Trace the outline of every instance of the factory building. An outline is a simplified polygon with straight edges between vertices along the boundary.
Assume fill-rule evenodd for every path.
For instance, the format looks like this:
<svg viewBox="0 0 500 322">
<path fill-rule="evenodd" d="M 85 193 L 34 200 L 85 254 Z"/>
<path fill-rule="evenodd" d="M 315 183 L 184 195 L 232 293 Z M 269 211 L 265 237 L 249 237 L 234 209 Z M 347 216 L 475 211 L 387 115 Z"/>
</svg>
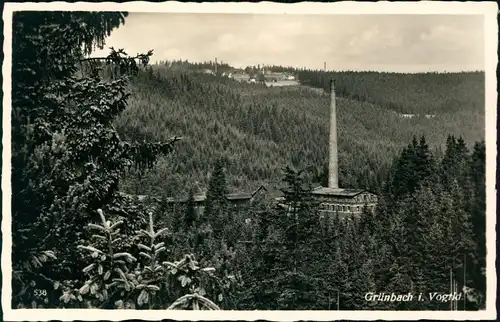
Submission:
<svg viewBox="0 0 500 322">
<path fill-rule="evenodd" d="M 361 215 L 365 205 L 369 210 L 373 211 L 377 203 L 377 197 L 375 194 L 363 189 L 348 189 L 340 188 L 338 182 L 338 148 L 337 131 L 336 108 L 336 97 L 333 79 L 330 85 L 331 98 L 330 103 L 330 125 L 329 148 L 329 170 L 328 187 L 318 187 L 311 192 L 320 203 L 320 210 L 322 215 L 333 215 L 336 213 L 343 217 L 348 216 L 357 216 Z"/>
</svg>

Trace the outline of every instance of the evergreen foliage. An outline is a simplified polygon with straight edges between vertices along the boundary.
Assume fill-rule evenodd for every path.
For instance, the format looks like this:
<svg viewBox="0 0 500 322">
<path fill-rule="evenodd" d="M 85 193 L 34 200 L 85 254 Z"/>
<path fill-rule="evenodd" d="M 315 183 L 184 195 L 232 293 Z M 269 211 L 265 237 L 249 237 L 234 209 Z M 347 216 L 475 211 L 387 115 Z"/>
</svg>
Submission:
<svg viewBox="0 0 500 322">
<path fill-rule="evenodd" d="M 425 140 L 425 137 L 422 136 L 419 143 L 414 136 L 411 144 L 401 152 L 401 156 L 394 165 L 394 169 L 390 181 L 386 186 L 387 193 L 391 194 L 391 197 L 397 200 L 413 193 L 419 187 L 421 183 L 430 178 L 433 173 L 435 173 L 435 167 L 430 150 Z"/>
<path fill-rule="evenodd" d="M 216 163 L 210 179 L 206 199 L 206 204 L 204 214 L 204 218 L 209 221 L 214 233 L 214 237 L 219 240 L 222 236 L 223 227 L 228 223 L 228 203 L 226 197 L 228 190 L 225 175 L 223 159 L 219 159 Z"/>
<path fill-rule="evenodd" d="M 298 74 L 301 84 L 323 89 L 329 93 L 329 81 L 334 78 L 337 96 L 361 101 L 384 107 L 394 112 L 406 114 L 441 114 L 458 112 L 464 108 L 471 110 L 484 110 L 484 72 L 458 73 L 429 73 L 407 74 L 371 72 L 329 72 L 309 70 L 299 70 Z M 442 95 L 443 91 L 449 95 Z M 414 105 L 418 101 L 418 108 Z"/>
<path fill-rule="evenodd" d="M 197 219 L 198 218 L 195 206 L 195 202 L 193 190 L 190 190 L 189 196 L 187 201 L 184 219 L 185 230 L 189 230 L 197 225 Z"/>
<path fill-rule="evenodd" d="M 428 149 L 425 137 L 419 140 L 415 138 L 396 160 L 387 183 L 387 191 L 395 191 L 394 186 L 401 187 L 399 180 L 415 183 L 411 191 L 407 190 L 395 197 L 389 193 L 381 195 L 379 206 L 374 213 L 365 208 L 359 221 L 336 216 L 322 221 L 314 207 L 309 207 L 309 195 L 302 179 L 303 172 L 296 172 L 289 168 L 285 169 L 284 209 L 269 210 L 263 213 L 254 224 L 253 243 L 246 246 L 244 256 L 248 258 L 241 263 L 246 270 L 243 276 L 247 288 L 240 294 L 241 308 L 276 309 L 332 309 L 338 305 L 338 309 L 447 310 L 451 303 L 431 300 L 428 295 L 433 292 L 447 293 L 450 289 L 450 274 L 457 283 L 460 291 L 464 288 L 475 290 L 479 296 L 459 301 L 459 309 L 474 310 L 484 305 L 484 276 L 481 272 L 484 268 L 485 231 L 484 226 L 484 208 L 475 216 L 469 209 L 474 202 L 468 189 L 474 179 L 467 174 L 472 171 L 481 177 L 481 167 L 475 168 L 474 162 L 468 162 L 462 172 L 443 170 L 444 176 L 436 176 L 437 164 L 446 163 L 456 147 L 451 143 L 442 160 L 437 160 Z M 405 302 L 369 302 L 364 298 L 367 292 L 422 295 L 422 299 Z M 465 158 L 481 158 L 485 146 L 478 142 L 473 153 L 462 150 Z M 409 168 L 416 169 L 408 176 L 396 176 Z M 297 225 L 301 217 L 313 221 L 312 225 L 302 222 Z M 448 142 L 457 142 L 456 137 L 450 136 Z"/>
<path fill-rule="evenodd" d="M 62 12 L 19 12 L 14 15 L 13 68 L 12 134 L 13 142 L 12 160 L 13 284 L 12 303 L 14 307 L 82 306 L 83 296 L 89 292 L 94 299 L 85 303 L 92 307 L 109 306 L 108 300 L 116 294 L 109 294 L 104 284 L 116 273 L 127 293 L 132 288 L 123 259 L 134 262 L 134 257 L 126 250 L 135 244 L 130 233 L 134 226 L 142 223 L 141 208 L 120 197 L 117 190 L 121 176 L 133 165 L 143 171 L 152 167 L 158 156 L 171 152 L 174 139 L 156 143 L 129 143 L 122 141 L 112 125 L 113 119 L 127 107 L 127 83 L 148 61 L 152 51 L 131 58 L 122 50 L 111 49 L 110 55 L 103 58 L 85 58 L 94 47 L 102 47 L 104 38 L 124 21 L 125 13 Z M 102 225 L 88 224 L 93 228 L 105 233 L 94 237 L 107 242 L 107 252 L 98 249 L 97 244 L 87 245 L 85 227 L 96 211 L 101 212 Z M 117 224 L 112 224 L 104 218 L 100 208 L 111 210 L 119 217 Z M 99 71 L 103 66 L 102 59 L 114 73 L 109 77 Z M 126 235 L 117 238 L 116 226 L 121 221 Z M 77 246 L 92 253 L 90 260 L 76 251 Z M 45 298 L 40 298 L 36 289 L 46 289 Z M 124 248 L 125 252 L 114 252 L 114 246 Z M 83 286 L 78 285 L 86 280 L 85 273 L 91 276 Z"/>
<path fill-rule="evenodd" d="M 183 68 L 153 65 L 153 74 L 141 73 L 132 85 L 133 95 L 129 100 L 130 106 L 115 122 L 119 134 L 130 141 L 148 139 L 155 141 L 167 139 L 174 135 L 181 135 L 183 140 L 175 156 L 160 160 L 157 167 L 139 181 L 133 176 L 123 181 L 123 188 L 132 193 L 153 195 L 186 196 L 189 189 L 185 182 L 198 182 L 203 187 L 207 187 L 213 162 L 221 157 L 226 160 L 226 178 L 229 190 L 251 191 L 262 184 L 274 187 L 281 179 L 280 170 L 287 165 L 304 168 L 315 165 L 318 184 L 327 179 L 326 167 L 328 155 L 329 97 L 306 86 L 267 88 L 260 84 L 244 84 L 228 78 L 189 72 L 189 63 L 185 62 Z M 431 152 L 441 158 L 447 135 L 461 135 L 470 149 L 474 142 L 484 138 L 484 105 L 481 86 L 485 85 L 481 73 L 408 75 L 377 73 L 369 74 L 346 72 L 336 82 L 338 88 L 347 78 L 357 78 L 356 84 L 371 84 L 381 90 L 372 92 L 370 97 L 397 100 L 398 96 L 409 95 L 404 107 L 427 106 L 443 99 L 442 92 L 451 93 L 445 97 L 453 97 L 455 109 L 441 109 L 434 118 L 417 117 L 409 119 L 402 118 L 385 103 L 376 104 L 337 93 L 337 111 L 339 147 L 339 182 L 342 187 L 365 188 L 376 191 L 381 187 L 389 172 L 394 157 L 416 136 L 418 141 L 425 134 Z M 419 84 L 426 83 L 425 91 L 412 84 L 414 77 L 421 77 Z M 358 87 L 353 85 L 348 91 L 356 91 Z M 421 93 L 413 97 L 413 91 Z"/>
<path fill-rule="evenodd" d="M 159 66 L 146 66 L 152 53 L 130 57 L 120 48 L 101 60 L 86 57 L 95 46 L 102 46 L 104 38 L 124 21 L 124 13 L 31 12 L 14 14 L 14 36 L 12 136 L 13 307 L 156 309 L 337 309 L 346 310 L 375 309 L 448 309 L 450 304 L 429 299 L 429 292 L 448 293 L 451 275 L 462 289 L 473 290 L 459 306 L 469 310 L 484 309 L 486 240 L 485 152 L 481 116 L 474 116 L 482 105 L 475 95 L 457 95 L 453 101 L 442 99 L 442 90 L 451 93 L 470 84 L 473 91 L 482 82 L 482 73 L 437 75 L 402 75 L 367 73 L 326 73 L 273 66 L 277 70 L 298 74 L 304 84 L 320 88 L 326 78 L 335 76 L 339 89 L 340 186 L 367 187 L 379 192 L 379 202 L 374 212 L 365 207 L 361 219 L 322 213 L 311 193 L 313 181 L 327 178 L 326 155 L 327 131 L 328 98 L 308 88 L 267 88 L 261 84 L 241 84 L 217 75 L 195 73 L 200 68 L 213 68 L 213 63 L 194 65 L 187 62 L 161 62 Z M 281 181 L 284 185 L 280 205 L 252 200 L 245 206 L 233 206 L 226 197 L 231 188 L 255 188 L 256 183 Z M 160 190 L 162 196 L 188 196 L 186 203 L 174 210 L 168 202 L 150 204 L 118 192 L 119 187 L 146 193 Z M 424 301 L 396 302 L 372 302 L 364 299 L 367 292 L 424 294 Z M 393 111 L 401 112 L 420 99 L 422 105 L 439 114 L 434 118 L 401 119 Z M 205 205 L 197 204 L 191 182 L 195 178 L 208 186 Z M 175 156 L 167 155 L 173 148 L 172 134 L 182 134 L 186 139 Z M 412 82 L 422 85 L 423 79 L 439 89 L 416 90 Z M 229 65 L 220 64 L 219 72 L 231 70 Z M 40 296 L 35 289 L 49 290 Z M 258 73 L 260 66 L 247 71 Z M 93 222 L 98 213 L 99 225 Z"/>
</svg>

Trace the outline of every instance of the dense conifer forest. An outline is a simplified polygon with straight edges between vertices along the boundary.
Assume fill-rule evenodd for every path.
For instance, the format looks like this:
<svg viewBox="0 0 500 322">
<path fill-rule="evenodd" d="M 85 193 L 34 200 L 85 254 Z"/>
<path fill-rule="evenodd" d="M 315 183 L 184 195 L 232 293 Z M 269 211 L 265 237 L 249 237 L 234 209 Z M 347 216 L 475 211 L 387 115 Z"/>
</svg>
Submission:
<svg viewBox="0 0 500 322">
<path fill-rule="evenodd" d="M 318 185 L 325 179 L 324 169 L 327 163 L 329 111 L 329 95 L 310 90 L 309 86 L 273 88 L 258 84 L 242 84 L 227 78 L 191 73 L 192 65 L 184 63 L 155 65 L 140 74 L 132 83 L 129 107 L 115 122 L 119 133 L 129 140 L 163 140 L 175 134 L 184 137 L 175 154 L 163 159 L 153 171 L 139 179 L 135 176 L 125 181 L 124 188 L 131 193 L 175 196 L 188 194 L 187 182 L 202 189 L 206 186 L 214 160 L 221 157 L 226 160 L 230 191 L 251 191 L 263 183 L 273 187 L 280 182 L 281 168 L 289 164 L 299 168 L 312 167 Z M 434 153 L 442 156 L 447 135 L 462 136 L 469 147 L 484 137 L 484 73 L 434 74 L 347 73 L 328 73 L 298 70 L 301 82 L 311 85 L 311 78 L 324 82 L 331 77 L 336 80 L 340 175 L 340 185 L 344 187 L 368 188 L 376 192 L 386 177 L 393 158 L 415 136 L 425 135 Z M 435 117 L 430 119 L 423 116 L 407 119 L 397 115 L 402 110 L 416 114 L 426 114 L 428 109 L 434 111 Z"/>
<path fill-rule="evenodd" d="M 318 71 L 286 70 L 299 75 L 302 86 L 286 88 L 266 88 L 264 84 L 244 84 L 219 76 L 191 72 L 208 66 L 185 63 L 149 65 L 153 50 L 133 57 L 118 49 L 110 49 L 110 56 L 88 58 L 95 46 L 102 46 L 107 35 L 126 21 L 126 13 L 72 12 L 27 12 L 14 14 L 12 97 L 12 308 L 64 308 L 238 310 L 450 310 L 450 302 L 433 298 L 432 293 L 450 293 L 450 277 L 458 291 L 469 290 L 457 303 L 459 310 L 484 309 L 486 287 L 484 84 L 483 73 L 405 75 L 376 73 L 326 73 Z M 340 161 L 340 186 L 366 188 L 378 193 L 379 203 L 374 213 L 365 208 L 360 219 L 320 215 L 318 202 L 312 197 L 311 188 L 326 181 L 329 96 L 320 90 L 330 76 L 336 79 Z M 284 208 L 265 198 L 237 208 L 226 199 L 227 192 L 254 189 L 262 183 L 279 190 Z M 422 294 L 422 299 L 411 301 L 368 301 L 366 293 Z M 194 194 L 207 188 L 204 212 L 198 211 Z M 187 202 L 173 210 L 166 197 L 186 196 Z M 401 118 L 400 113 L 435 113 L 435 117 Z M 135 196 L 144 194 L 160 198 L 140 200 Z"/>
</svg>

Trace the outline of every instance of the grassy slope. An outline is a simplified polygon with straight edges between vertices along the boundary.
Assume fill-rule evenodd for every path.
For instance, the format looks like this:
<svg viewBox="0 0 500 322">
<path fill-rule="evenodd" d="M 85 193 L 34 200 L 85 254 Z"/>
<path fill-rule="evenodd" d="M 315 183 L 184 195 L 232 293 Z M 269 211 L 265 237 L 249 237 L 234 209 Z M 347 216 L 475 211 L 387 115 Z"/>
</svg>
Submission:
<svg viewBox="0 0 500 322">
<path fill-rule="evenodd" d="M 120 132 L 129 139 L 146 139 L 161 140 L 174 135 L 184 136 L 174 155 L 161 161 L 153 172 L 141 179 L 131 178 L 125 182 L 125 188 L 135 193 L 166 194 L 173 195 L 185 192 L 195 181 L 204 187 L 215 158 L 222 156 L 228 160 L 228 179 L 232 190 L 250 190 L 262 183 L 276 185 L 281 179 L 281 168 L 286 165 L 322 167 L 327 161 L 329 97 L 304 88 L 264 88 L 254 85 L 243 85 L 209 76 L 191 76 L 183 80 L 173 78 L 169 75 L 167 81 L 148 80 L 144 75 L 135 82 L 129 108 L 116 123 Z M 433 119 L 401 119 L 387 107 L 345 98 L 337 98 L 340 176 L 341 184 L 346 187 L 370 185 L 367 178 L 386 171 L 393 157 L 402 146 L 409 143 L 413 135 L 425 135 L 432 146 L 442 146 L 448 134 L 461 135 L 470 143 L 483 137 L 484 113 L 474 104 L 470 104 L 470 96 L 466 99 L 457 112 L 439 115 Z M 434 95 L 461 90 L 457 85 L 438 82 L 442 89 L 433 91 Z M 406 84 L 405 75 L 400 75 L 400 84 Z M 481 102 L 481 96 L 475 100 Z M 442 100 L 440 95 L 436 100 Z"/>
</svg>

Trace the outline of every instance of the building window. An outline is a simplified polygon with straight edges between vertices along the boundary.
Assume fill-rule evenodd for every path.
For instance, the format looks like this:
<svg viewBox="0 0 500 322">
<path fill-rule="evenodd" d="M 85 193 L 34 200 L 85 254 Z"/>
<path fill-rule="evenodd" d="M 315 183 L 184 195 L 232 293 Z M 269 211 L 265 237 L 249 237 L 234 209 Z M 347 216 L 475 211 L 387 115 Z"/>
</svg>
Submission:
<svg viewBox="0 0 500 322">
<path fill-rule="evenodd" d="M 342 211 L 346 212 L 344 211 L 346 211 L 346 206 L 342 206 Z"/>
<path fill-rule="evenodd" d="M 347 209 L 348 212 L 350 212 L 350 206 L 348 206 Z"/>
<path fill-rule="evenodd" d="M 358 207 L 356 209 L 358 213 L 360 210 L 360 206 L 356 206 Z"/>
</svg>

